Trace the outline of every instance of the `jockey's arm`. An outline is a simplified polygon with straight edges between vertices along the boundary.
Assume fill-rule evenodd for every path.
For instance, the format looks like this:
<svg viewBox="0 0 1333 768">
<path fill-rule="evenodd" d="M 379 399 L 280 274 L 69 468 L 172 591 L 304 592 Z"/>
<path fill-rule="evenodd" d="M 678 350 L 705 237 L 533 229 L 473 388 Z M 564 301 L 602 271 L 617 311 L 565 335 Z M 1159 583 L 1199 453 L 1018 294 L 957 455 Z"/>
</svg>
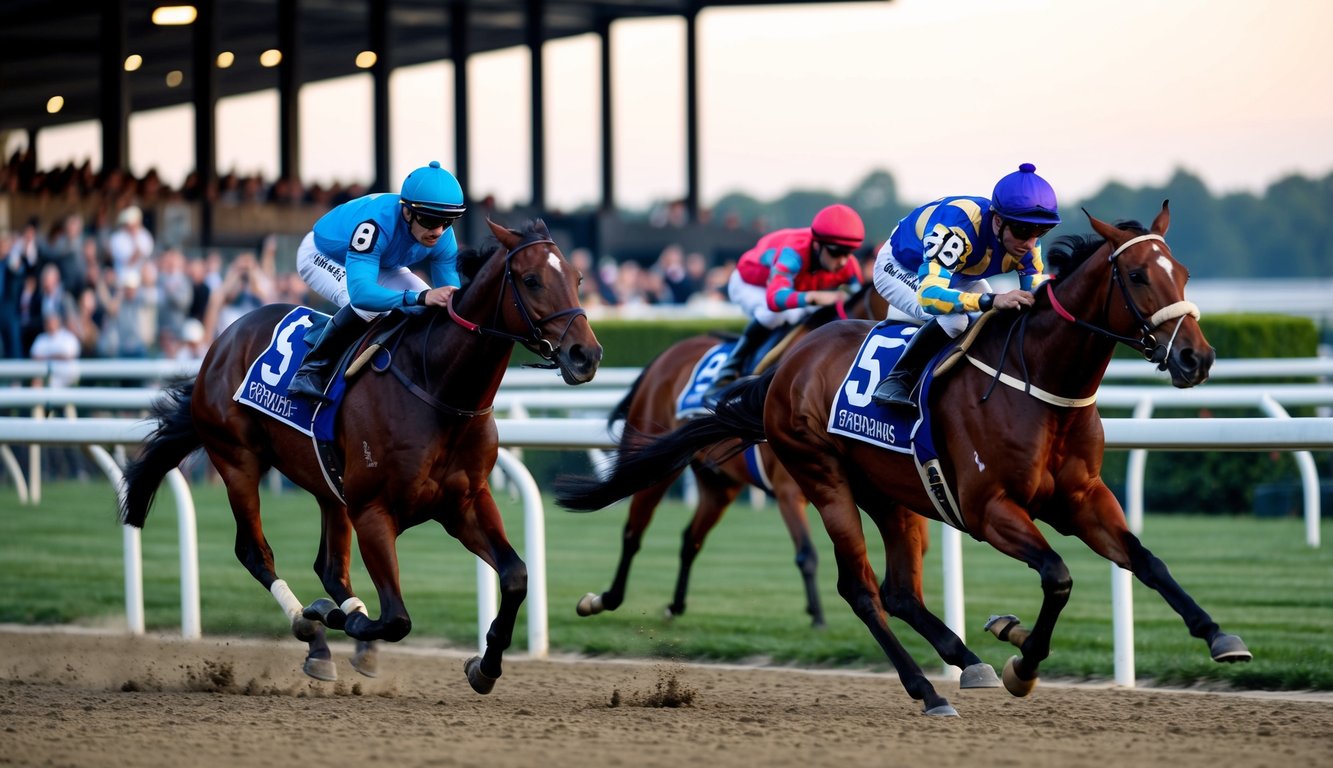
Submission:
<svg viewBox="0 0 1333 768">
<path fill-rule="evenodd" d="M 768 309 L 776 312 L 816 305 L 829 302 L 821 302 L 822 296 L 811 296 L 822 292 L 813 291 L 800 291 L 795 288 L 795 278 L 805 266 L 804 260 L 791 248 L 783 248 L 773 259 L 767 286 Z"/>
<path fill-rule="evenodd" d="M 929 259 L 923 262 L 918 272 L 920 283 L 917 295 L 919 303 L 926 312 L 932 315 L 944 315 L 960 312 L 974 312 L 982 310 L 981 304 L 983 293 L 963 292 L 950 287 L 954 275 L 937 260 Z"/>
<path fill-rule="evenodd" d="M 378 283 L 380 264 L 378 254 L 374 252 L 364 253 L 349 249 L 346 257 L 347 285 L 350 303 L 358 309 L 370 312 L 384 312 L 394 308 L 415 303 L 415 293 L 407 297 L 407 292 L 389 289 Z"/>
</svg>

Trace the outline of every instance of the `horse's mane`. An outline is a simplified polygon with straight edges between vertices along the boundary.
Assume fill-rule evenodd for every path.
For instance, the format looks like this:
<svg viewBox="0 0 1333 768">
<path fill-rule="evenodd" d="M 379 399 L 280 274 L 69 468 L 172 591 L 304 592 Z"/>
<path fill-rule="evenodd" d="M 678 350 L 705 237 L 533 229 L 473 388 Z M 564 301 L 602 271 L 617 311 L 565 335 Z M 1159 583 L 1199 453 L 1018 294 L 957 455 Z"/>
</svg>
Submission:
<svg viewBox="0 0 1333 768">
<path fill-rule="evenodd" d="M 479 248 L 464 248 L 459 251 L 457 265 L 461 280 L 460 290 L 465 289 L 476 276 L 484 263 L 503 247 L 495 237 L 492 235 L 487 237 Z M 528 219 L 520 230 L 516 230 L 520 235 L 521 241 L 538 238 L 544 238 L 548 236 L 537 230 L 538 219 Z"/>
<path fill-rule="evenodd" d="M 1107 241 L 1098 234 L 1088 233 L 1073 235 L 1064 235 L 1052 241 L 1045 252 L 1046 271 L 1054 277 L 1066 276 L 1080 266 Z M 1138 235 L 1147 234 L 1148 230 L 1137 220 L 1127 219 L 1114 222 L 1117 228 L 1133 232 Z"/>
</svg>

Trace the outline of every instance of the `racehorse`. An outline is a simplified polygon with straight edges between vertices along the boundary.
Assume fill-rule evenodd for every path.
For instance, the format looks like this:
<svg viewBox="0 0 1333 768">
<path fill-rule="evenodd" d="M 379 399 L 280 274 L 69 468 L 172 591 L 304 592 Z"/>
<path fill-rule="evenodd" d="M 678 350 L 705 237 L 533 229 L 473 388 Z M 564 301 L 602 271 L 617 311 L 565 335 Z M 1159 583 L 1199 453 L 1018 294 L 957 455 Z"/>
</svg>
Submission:
<svg viewBox="0 0 1333 768">
<path fill-rule="evenodd" d="M 1166 203 L 1148 230 L 1130 222 L 1117 227 L 1087 215 L 1096 235 L 1078 240 L 1068 268 L 1038 291 L 1033 309 L 996 311 L 977 328 L 963 357 L 929 387 L 927 401 L 944 476 L 951 480 L 963 530 L 1037 571 L 1044 596 L 1035 623 L 1027 629 L 1013 615 L 993 616 L 986 629 L 1021 650 L 1004 665 L 1003 684 L 1014 696 L 1028 695 L 1037 681 L 1039 664 L 1048 657 L 1053 629 L 1073 587 L 1069 570 L 1033 522 L 1041 519 L 1063 535 L 1072 535 L 1158 592 L 1183 619 L 1191 635 L 1203 639 L 1217 662 L 1248 661 L 1252 656 L 1239 637 L 1225 633 L 1127 527 L 1122 507 L 1100 477 L 1105 438 L 1094 397 L 1117 342 L 1136 349 L 1169 373 L 1175 387 L 1193 387 L 1205 381 L 1216 355 L 1198 325 L 1198 308 L 1183 298 L 1188 274 L 1163 239 L 1170 221 Z M 956 714 L 890 632 L 883 614 L 907 611 L 906 620 L 935 646 L 961 640 L 936 637 L 943 624 L 916 625 L 911 617 L 925 609 L 892 583 L 896 563 L 889 544 L 888 581 L 878 587 L 867 557 L 858 506 L 871 517 L 887 540 L 904 508 L 935 519 L 945 519 L 924 488 L 912 457 L 828 432 L 829 409 L 872 326 L 868 323 L 832 323 L 803 338 L 766 376 L 740 381 L 724 392 L 713 416 L 696 419 L 667 435 L 620 454 L 615 475 L 604 481 L 568 485 L 558 499 L 578 508 L 596 508 L 625 495 L 724 436 L 755 442 L 765 439 L 820 514 L 833 543 L 839 571 L 839 592 L 886 652 L 910 697 L 923 702 L 926 714 Z"/>
<path fill-rule="evenodd" d="M 154 407 L 158 424 L 139 457 L 126 468 L 121 521 L 141 528 L 164 474 L 202 444 L 224 482 L 237 527 L 236 553 L 239 560 L 274 597 L 291 620 L 294 635 L 309 644 L 306 672 L 326 680 L 336 677 L 323 631 L 325 625 L 362 641 L 402 639 L 412 628 L 399 585 L 396 538 L 406 529 L 433 519 L 498 573 L 501 592 L 498 614 L 488 630 L 484 654 L 465 662 L 465 674 L 475 691 L 487 694 L 501 674 L 501 661 L 527 588 L 527 568 L 509 542 L 487 480 L 497 459 L 498 437 L 491 406 L 516 342 L 537 354 L 571 386 L 592 380 L 603 353 L 577 297 L 578 273 L 554 243 L 544 223 L 537 219 L 518 232 L 487 221 L 496 241 L 467 262 L 477 271 L 445 310 L 426 309 L 410 312 L 387 365 L 379 364 L 351 380 L 334 425 L 334 444 L 345 465 L 341 499 L 328 482 L 311 438 L 232 399 L 252 363 L 268 345 L 280 320 L 293 308 L 285 304 L 262 307 L 235 321 L 211 346 L 196 377 L 172 387 Z M 329 596 L 303 607 L 275 570 L 272 552 L 262 532 L 258 487 L 263 473 L 274 467 L 316 497 L 323 518 L 320 545 L 314 568 Z M 380 616 L 373 620 L 353 591 L 348 574 L 352 531 L 378 595 Z"/>
<path fill-rule="evenodd" d="M 809 535 L 805 495 L 764 445 L 758 446 L 758 456 L 748 457 L 738 452 L 735 440 L 724 440 L 699 452 L 691 466 L 698 490 L 698 500 L 693 517 L 683 533 L 680 554 L 680 567 L 671 603 L 664 610 L 669 619 L 684 613 L 692 564 L 702 548 L 705 539 L 746 484 L 764 488 L 766 479 L 797 552 L 795 562 L 805 587 L 807 612 L 817 628 L 825 624 L 815 580 L 817 556 Z M 623 420 L 626 433 L 634 435 L 663 434 L 681 425 L 676 402 L 689 383 L 699 363 L 720 341 L 716 336 L 704 334 L 687 338 L 673 344 L 649 363 L 608 417 L 608 424 Z M 621 556 L 611 586 L 604 593 L 588 593 L 578 602 L 577 613 L 582 617 L 617 609 L 624 600 L 631 565 L 659 503 L 681 473 L 676 470 L 633 495 L 623 532 Z M 767 368 L 794 341 L 815 328 L 838 318 L 881 320 L 887 312 L 887 302 L 868 284 L 846 300 L 842 306 L 822 306 L 789 332 L 755 367 L 757 373 Z M 920 525 L 919 542 L 923 549 L 926 542 L 926 521 L 909 518 L 908 525 Z"/>
</svg>

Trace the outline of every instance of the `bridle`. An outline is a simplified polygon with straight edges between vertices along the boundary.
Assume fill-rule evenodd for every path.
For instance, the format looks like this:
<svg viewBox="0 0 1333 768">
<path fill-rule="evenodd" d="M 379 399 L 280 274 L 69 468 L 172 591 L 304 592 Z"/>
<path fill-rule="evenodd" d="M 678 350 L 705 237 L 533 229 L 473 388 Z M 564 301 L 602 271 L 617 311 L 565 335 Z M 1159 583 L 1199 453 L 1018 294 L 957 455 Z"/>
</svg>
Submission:
<svg viewBox="0 0 1333 768">
<path fill-rule="evenodd" d="M 1101 327 L 1077 318 L 1059 302 L 1054 289 L 1053 281 L 1048 281 L 1046 292 L 1053 308 L 1060 317 L 1078 326 L 1127 345 L 1140 351 L 1147 360 L 1157 365 L 1159 370 L 1166 370 L 1170 351 L 1186 314 L 1198 320 L 1200 313 L 1198 307 L 1193 303 L 1182 299 L 1158 310 L 1146 319 L 1134 300 L 1121 273 L 1118 256 L 1128 248 L 1136 244 L 1147 241 L 1166 242 L 1159 234 L 1144 234 L 1130 239 L 1113 250 L 1108 259 L 1112 265 L 1107 295 L 1103 308 L 1103 315 L 1108 312 L 1115 285 L 1119 287 L 1123 301 L 1136 319 L 1141 336 L 1137 339 L 1120 335 Z M 1177 322 L 1165 344 L 1158 343 L 1153 331 L 1174 318 Z"/>
<path fill-rule="evenodd" d="M 1146 241 L 1166 242 L 1162 236 L 1152 233 L 1131 238 L 1113 250 L 1107 259 L 1111 264 L 1111 272 L 1102 314 L 1107 315 L 1117 285 L 1125 304 L 1135 318 L 1141 335 L 1138 339 L 1122 335 L 1076 317 L 1059 302 L 1055 292 L 1055 278 L 1042 284 L 1046 293 L 1055 312 L 1063 319 L 1079 327 L 1136 349 L 1161 370 L 1166 371 L 1171 348 L 1186 315 L 1198 318 L 1200 314 L 1197 305 L 1185 300 L 1178 301 L 1160 309 L 1147 318 L 1136 304 L 1121 274 L 1118 256 L 1131 246 Z M 1028 319 L 1033 315 L 1024 312 L 1015 324 L 1011 325 L 1005 339 L 1001 360 L 1006 358 L 1016 330 L 1018 334 L 1017 342 L 1022 369 L 1022 380 L 1015 379 L 968 356 L 968 360 L 993 378 L 992 384 L 980 399 L 984 402 L 989 398 L 997 383 L 1001 382 L 1024 391 L 1045 402 L 1062 407 L 1083 407 L 1094 403 L 1097 397 L 1070 398 L 1048 393 L 1031 386 L 1023 350 Z M 1173 319 L 1179 319 L 1165 345 L 1158 343 L 1152 331 Z"/>
<path fill-rule="evenodd" d="M 497 302 L 489 327 L 465 319 L 454 310 L 452 294 L 447 303 L 449 317 L 457 324 L 470 332 L 502 338 L 521 344 L 547 362 L 543 363 L 525 363 L 527 367 L 554 369 L 560 366 L 555 357 L 576 318 L 586 315 L 586 310 L 580 306 L 573 306 L 534 320 L 519 291 L 512 267 L 512 260 L 515 254 L 529 247 L 542 244 L 555 245 L 554 241 L 548 238 L 537 238 L 522 243 L 506 254 L 504 283 L 512 294 L 514 304 L 527 328 L 527 335 L 513 334 L 498 327 L 504 302 L 505 290 L 503 286 L 497 296 Z M 568 318 L 556 344 L 542 337 L 540 328 L 562 318 Z"/>
</svg>

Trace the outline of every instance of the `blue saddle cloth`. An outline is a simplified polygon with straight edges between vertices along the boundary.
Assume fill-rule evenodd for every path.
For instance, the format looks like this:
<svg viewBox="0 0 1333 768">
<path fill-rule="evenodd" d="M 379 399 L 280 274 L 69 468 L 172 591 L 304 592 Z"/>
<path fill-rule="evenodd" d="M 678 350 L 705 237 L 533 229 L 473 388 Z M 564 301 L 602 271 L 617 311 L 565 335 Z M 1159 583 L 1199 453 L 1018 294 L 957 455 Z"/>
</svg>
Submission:
<svg viewBox="0 0 1333 768">
<path fill-rule="evenodd" d="M 915 413 L 899 408 L 877 405 L 870 399 L 875 387 L 900 356 L 917 327 L 885 321 L 875 326 L 863 342 L 831 405 L 827 428 L 829 432 L 895 451 L 912 455 L 923 483 L 942 519 L 952 527 L 967 531 L 939 462 L 928 408 L 921 408 Z M 918 403 L 928 404 L 935 363 L 949 350 L 947 346 L 927 367 L 920 384 Z"/>
<path fill-rule="evenodd" d="M 289 312 L 275 327 L 269 344 L 252 364 L 233 397 L 235 401 L 255 409 L 317 440 L 332 440 L 334 419 L 346 388 L 342 364 L 327 393 L 333 403 L 328 405 L 316 404 L 304 398 L 290 396 L 289 387 L 311 346 L 305 342 L 305 335 L 314 325 L 321 327 L 328 317 L 307 307 L 297 307 Z"/>
<path fill-rule="evenodd" d="M 733 340 L 719 343 L 707 351 L 694 366 L 684 388 L 677 398 L 676 407 L 676 419 L 685 419 L 712 413 L 704 401 L 704 397 L 716 380 L 718 373 L 738 341 Z"/>
</svg>

